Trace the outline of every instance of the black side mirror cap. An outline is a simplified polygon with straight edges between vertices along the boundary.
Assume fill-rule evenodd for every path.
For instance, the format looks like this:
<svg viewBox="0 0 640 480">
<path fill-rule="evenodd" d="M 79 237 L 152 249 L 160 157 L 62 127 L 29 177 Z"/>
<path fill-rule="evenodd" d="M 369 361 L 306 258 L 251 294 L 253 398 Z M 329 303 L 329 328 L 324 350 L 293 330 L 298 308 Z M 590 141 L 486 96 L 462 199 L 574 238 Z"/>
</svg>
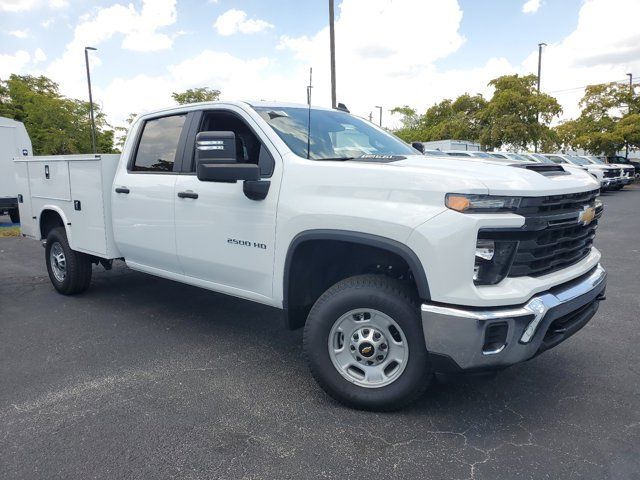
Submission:
<svg viewBox="0 0 640 480">
<path fill-rule="evenodd" d="M 412 142 L 411 146 L 422 153 L 424 153 L 425 147 L 424 149 L 424 145 L 420 142 Z"/>
<path fill-rule="evenodd" d="M 197 134 L 196 139 L 196 154 L 195 152 L 196 165 L 204 161 L 208 163 L 233 163 L 237 162 L 236 141 L 235 133 L 230 131 L 205 131 Z"/>
</svg>

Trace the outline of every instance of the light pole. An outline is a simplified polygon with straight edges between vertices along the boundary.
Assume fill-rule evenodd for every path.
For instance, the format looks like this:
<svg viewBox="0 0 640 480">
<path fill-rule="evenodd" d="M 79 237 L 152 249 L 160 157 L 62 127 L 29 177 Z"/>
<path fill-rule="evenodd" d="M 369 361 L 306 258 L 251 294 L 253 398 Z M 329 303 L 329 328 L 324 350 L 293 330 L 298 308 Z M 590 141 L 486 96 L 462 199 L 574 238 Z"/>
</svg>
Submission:
<svg viewBox="0 0 640 480">
<path fill-rule="evenodd" d="M 89 96 L 91 128 L 92 144 L 93 153 L 96 154 L 97 153 L 96 142 L 96 134 L 94 113 L 93 106 L 92 94 L 90 72 L 89 65 L 88 50 L 96 51 L 97 49 L 93 47 L 85 47 L 84 51 L 85 55 L 85 59 L 87 76 Z"/>
<path fill-rule="evenodd" d="M 379 126 L 382 127 L 382 106 L 375 106 L 375 108 L 379 109 Z"/>
<path fill-rule="evenodd" d="M 537 89 L 538 93 L 540 92 L 541 80 L 541 64 L 542 52 L 542 48 L 548 44 L 544 43 L 539 43 L 538 45 L 539 49 L 538 68 L 537 85 Z"/>
<path fill-rule="evenodd" d="M 629 77 L 630 101 L 629 99 L 628 110 L 629 115 L 631 112 L 631 103 L 633 100 L 633 75 L 634 74 L 630 73 L 625 74 Z M 625 157 L 628 162 L 629 149 L 629 145 L 627 140 L 625 147 Z"/>
<path fill-rule="evenodd" d="M 539 50 L 538 66 L 537 85 L 537 92 L 540 93 L 541 81 L 541 66 L 542 50 L 543 46 L 545 46 L 548 44 L 542 42 L 538 44 Z M 539 151 L 538 150 L 538 141 L 536 140 L 534 147 L 535 152 Z M 539 125 L 539 112 L 538 110 L 536 118 L 536 121 Z"/>
<path fill-rule="evenodd" d="M 336 77 L 335 54 L 335 39 L 334 16 L 334 0 L 329 0 L 329 15 L 330 37 L 330 53 L 331 75 L 331 88 L 332 108 L 336 109 L 337 105 L 336 88 Z"/>
</svg>

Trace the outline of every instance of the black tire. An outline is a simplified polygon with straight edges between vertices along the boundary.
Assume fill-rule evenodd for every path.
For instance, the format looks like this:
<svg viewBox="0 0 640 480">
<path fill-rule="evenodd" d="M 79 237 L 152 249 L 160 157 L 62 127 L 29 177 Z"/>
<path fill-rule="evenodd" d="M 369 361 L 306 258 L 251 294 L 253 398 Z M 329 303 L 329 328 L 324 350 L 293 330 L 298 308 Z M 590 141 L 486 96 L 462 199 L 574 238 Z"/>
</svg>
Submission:
<svg viewBox="0 0 640 480">
<path fill-rule="evenodd" d="M 427 388 L 433 376 L 428 354 L 425 344 L 418 302 L 408 289 L 398 281 L 381 275 L 362 275 L 349 278 L 339 282 L 326 291 L 315 303 L 306 321 L 303 340 L 305 356 L 312 374 L 325 392 L 340 402 L 355 408 L 379 411 L 390 411 L 402 408 L 418 398 Z M 408 360 L 403 370 L 393 382 L 387 385 L 374 388 L 360 386 L 346 379 L 334 365 L 329 353 L 329 336 L 335 322 L 346 313 L 353 309 L 374 309 L 391 317 L 401 328 L 408 345 Z"/>
<path fill-rule="evenodd" d="M 92 274 L 92 265 L 90 257 L 83 253 L 75 251 L 70 248 L 64 228 L 59 227 L 52 230 L 47 237 L 45 253 L 45 259 L 50 280 L 57 291 L 62 294 L 67 295 L 77 294 L 85 291 L 90 286 Z M 64 255 L 65 261 L 65 270 L 64 279 L 57 278 L 52 264 L 51 255 L 51 251 L 56 245 L 60 246 Z"/>
<path fill-rule="evenodd" d="M 20 218 L 19 211 L 16 207 L 15 209 L 10 209 L 9 212 L 9 216 L 13 224 L 14 223 L 20 223 Z"/>
</svg>

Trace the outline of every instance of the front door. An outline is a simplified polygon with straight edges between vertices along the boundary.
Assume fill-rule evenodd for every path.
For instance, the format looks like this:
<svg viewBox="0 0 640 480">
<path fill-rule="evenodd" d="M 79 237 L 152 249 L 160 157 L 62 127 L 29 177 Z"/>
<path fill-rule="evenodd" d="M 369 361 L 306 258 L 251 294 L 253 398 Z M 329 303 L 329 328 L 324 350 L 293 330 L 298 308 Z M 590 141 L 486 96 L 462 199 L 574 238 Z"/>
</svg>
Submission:
<svg viewBox="0 0 640 480">
<path fill-rule="evenodd" d="M 128 264 L 133 267 L 161 275 L 165 273 L 178 274 L 182 273 L 177 257 L 175 237 L 174 212 L 174 190 L 177 177 L 175 158 L 183 152 L 178 152 L 180 141 L 187 114 L 147 119 L 141 127 L 141 133 L 134 148 L 133 160 L 127 165 L 120 165 L 114 181 L 112 197 L 114 232 L 119 248 Z"/>
<path fill-rule="evenodd" d="M 230 107 L 224 110 L 204 111 L 199 121 L 194 121 L 192 131 L 187 140 L 186 152 L 192 151 L 196 133 L 200 131 L 233 131 L 236 136 L 236 151 L 239 162 L 260 164 L 262 180 L 272 182 L 265 200 L 250 200 L 243 192 L 243 182 L 232 183 L 202 182 L 196 177 L 192 154 L 188 174 L 180 175 L 175 184 L 175 216 L 177 249 L 179 260 L 185 275 L 192 278 L 196 284 L 219 291 L 267 303 L 272 297 L 272 284 L 275 241 L 276 213 L 281 172 L 281 162 L 275 150 L 268 140 L 257 134 L 258 126 L 245 122 L 239 111 Z"/>
</svg>

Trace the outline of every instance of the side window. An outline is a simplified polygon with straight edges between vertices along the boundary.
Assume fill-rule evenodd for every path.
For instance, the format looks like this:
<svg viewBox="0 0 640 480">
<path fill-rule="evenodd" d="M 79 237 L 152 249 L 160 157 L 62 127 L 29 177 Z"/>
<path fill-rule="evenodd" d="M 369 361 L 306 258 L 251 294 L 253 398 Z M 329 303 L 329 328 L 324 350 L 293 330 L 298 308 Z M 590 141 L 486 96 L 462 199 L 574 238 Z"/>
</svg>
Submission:
<svg viewBox="0 0 640 480">
<path fill-rule="evenodd" d="M 238 115 L 227 111 L 204 112 L 204 114 L 198 132 L 207 131 L 230 131 L 234 133 L 236 138 L 236 159 L 238 163 L 251 163 L 260 165 L 261 176 L 269 176 L 273 173 L 274 165 L 274 160 L 270 153 L 253 131 Z M 195 171 L 195 166 L 194 164 L 191 171 Z"/>
<path fill-rule="evenodd" d="M 158 172 L 172 172 L 174 164 L 179 141 L 186 115 L 175 115 L 146 121 L 144 124 L 132 170 L 135 171 Z"/>
</svg>

